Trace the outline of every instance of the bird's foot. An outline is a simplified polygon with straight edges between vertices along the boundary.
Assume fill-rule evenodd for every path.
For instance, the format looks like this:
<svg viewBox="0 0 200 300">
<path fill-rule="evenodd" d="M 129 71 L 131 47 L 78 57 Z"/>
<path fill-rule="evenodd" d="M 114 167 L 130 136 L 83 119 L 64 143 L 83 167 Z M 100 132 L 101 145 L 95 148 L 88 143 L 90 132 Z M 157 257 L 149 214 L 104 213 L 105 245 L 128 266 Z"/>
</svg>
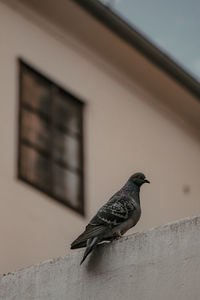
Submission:
<svg viewBox="0 0 200 300">
<path fill-rule="evenodd" d="M 116 237 L 116 240 L 118 240 L 122 238 L 122 237 L 121 233 L 120 235 Z"/>
<path fill-rule="evenodd" d="M 111 242 L 112 242 L 116 240 L 119 240 L 122 236 L 120 232 L 115 232 L 112 237 L 106 239 Z"/>
<path fill-rule="evenodd" d="M 116 232 L 115 235 L 114 239 L 117 240 L 119 240 L 122 236 L 123 235 L 119 232 Z"/>
</svg>

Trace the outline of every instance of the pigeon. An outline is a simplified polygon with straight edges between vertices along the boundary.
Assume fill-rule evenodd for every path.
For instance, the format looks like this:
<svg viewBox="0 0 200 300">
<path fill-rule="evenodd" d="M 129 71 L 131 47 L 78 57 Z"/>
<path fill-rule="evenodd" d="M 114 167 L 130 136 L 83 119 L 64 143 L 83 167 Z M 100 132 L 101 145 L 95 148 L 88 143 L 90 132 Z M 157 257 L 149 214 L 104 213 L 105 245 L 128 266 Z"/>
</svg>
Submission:
<svg viewBox="0 0 200 300">
<path fill-rule="evenodd" d="M 94 216 L 86 227 L 84 232 L 76 239 L 75 239 L 71 245 L 71 249 L 75 249 L 79 248 L 86 247 L 83 257 L 80 264 L 82 264 L 85 259 L 98 244 L 103 241 L 112 241 L 120 238 L 124 234 L 132 227 L 136 225 L 139 220 L 141 215 L 140 198 L 140 187 L 145 183 L 151 183 L 144 177 L 146 176 L 142 173 L 139 172 L 132 175 L 128 180 L 124 186 L 116 193 L 100 208 L 95 216 Z"/>
</svg>

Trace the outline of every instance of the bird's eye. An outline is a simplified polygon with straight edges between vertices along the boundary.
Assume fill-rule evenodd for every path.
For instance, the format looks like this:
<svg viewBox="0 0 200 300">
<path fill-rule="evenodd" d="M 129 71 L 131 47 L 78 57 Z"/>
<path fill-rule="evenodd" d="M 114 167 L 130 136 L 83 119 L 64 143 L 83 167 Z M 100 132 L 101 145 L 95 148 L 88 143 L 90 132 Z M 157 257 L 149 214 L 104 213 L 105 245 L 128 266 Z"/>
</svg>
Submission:
<svg viewBox="0 0 200 300">
<path fill-rule="evenodd" d="M 139 179 L 143 179 L 142 176 L 138 176 L 137 178 Z"/>
</svg>

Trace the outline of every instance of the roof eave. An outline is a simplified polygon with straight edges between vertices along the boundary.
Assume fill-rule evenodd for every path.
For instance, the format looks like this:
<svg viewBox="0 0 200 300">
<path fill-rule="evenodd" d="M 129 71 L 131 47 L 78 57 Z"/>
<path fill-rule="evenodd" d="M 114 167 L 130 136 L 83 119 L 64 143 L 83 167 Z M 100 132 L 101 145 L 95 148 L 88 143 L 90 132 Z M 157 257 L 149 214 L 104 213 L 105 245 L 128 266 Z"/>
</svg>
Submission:
<svg viewBox="0 0 200 300">
<path fill-rule="evenodd" d="M 97 1 L 91 0 L 73 0 L 80 5 L 101 22 L 126 42 L 141 53 L 146 57 L 159 68 L 170 76 L 200 100 L 200 83 L 196 80 L 185 71 L 170 58 L 156 47 L 142 35 L 136 30 L 131 27 L 125 22 L 120 18 L 113 13 L 109 8 Z"/>
</svg>

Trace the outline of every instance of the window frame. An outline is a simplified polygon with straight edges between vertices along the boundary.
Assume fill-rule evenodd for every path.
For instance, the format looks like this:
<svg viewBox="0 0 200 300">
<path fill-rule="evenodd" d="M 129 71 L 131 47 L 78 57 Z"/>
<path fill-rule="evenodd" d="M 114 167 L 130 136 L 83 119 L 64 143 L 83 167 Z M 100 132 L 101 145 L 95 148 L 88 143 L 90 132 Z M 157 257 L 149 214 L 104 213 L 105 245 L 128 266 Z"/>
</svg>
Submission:
<svg viewBox="0 0 200 300">
<path fill-rule="evenodd" d="M 36 189 L 49 197 L 54 200 L 75 211 L 81 215 L 85 217 L 85 209 L 84 205 L 85 201 L 84 192 L 84 154 L 83 131 L 83 115 L 85 103 L 81 100 L 49 78 L 49 76 L 44 75 L 39 69 L 39 71 L 30 64 L 25 62 L 22 58 L 18 58 L 18 129 L 17 162 L 17 179 L 24 182 L 30 186 Z M 77 139 L 79 141 L 80 147 L 79 155 L 80 169 L 76 171 L 80 179 L 80 188 L 79 207 L 74 206 L 67 200 L 57 196 L 34 183 L 30 181 L 22 175 L 21 168 L 21 145 L 26 145 L 23 140 L 22 133 L 22 110 L 25 109 L 30 112 L 31 112 L 44 121 L 45 118 L 41 116 L 41 114 L 30 107 L 30 105 L 28 109 L 22 100 L 22 96 L 23 82 L 22 77 L 24 69 L 28 69 L 32 73 L 49 83 L 51 87 L 50 90 L 50 98 L 52 99 L 55 88 L 68 97 L 72 101 L 78 105 L 81 106 L 79 123 L 80 121 L 80 133 Z M 56 162 L 50 157 L 51 166 L 53 162 L 57 165 L 70 172 L 74 172 L 66 165 Z M 37 147 L 33 145 L 27 145 L 32 149 L 41 155 Z M 62 131 L 59 127 L 59 132 L 70 136 L 67 131 Z M 52 113 L 50 116 L 50 123 L 52 123 Z M 55 128 L 49 133 L 52 137 L 53 133 L 52 132 Z M 43 157 L 48 157 L 43 154 Z"/>
</svg>

